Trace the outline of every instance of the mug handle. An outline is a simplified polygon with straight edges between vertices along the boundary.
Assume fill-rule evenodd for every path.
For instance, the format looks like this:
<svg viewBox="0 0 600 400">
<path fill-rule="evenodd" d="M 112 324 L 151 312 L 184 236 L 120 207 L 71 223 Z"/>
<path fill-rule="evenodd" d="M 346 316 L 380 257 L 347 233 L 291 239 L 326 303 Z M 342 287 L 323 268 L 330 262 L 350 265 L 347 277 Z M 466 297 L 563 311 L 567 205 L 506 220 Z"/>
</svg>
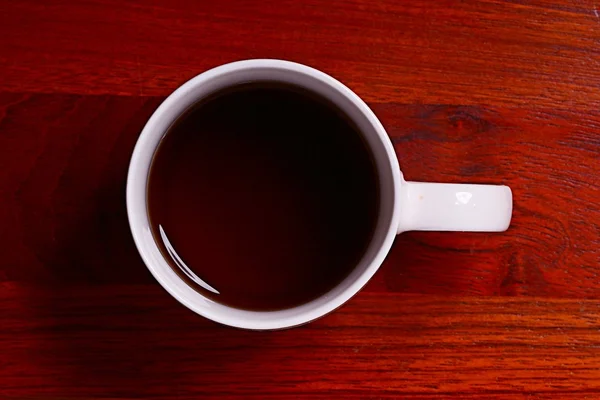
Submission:
<svg viewBox="0 0 600 400">
<path fill-rule="evenodd" d="M 507 230 L 511 220 L 512 212 L 512 192 L 508 186 L 492 185 L 432 183 L 402 181 L 401 190 L 401 215 L 398 233 L 409 231 L 463 231 L 486 232 L 501 232 Z"/>
</svg>

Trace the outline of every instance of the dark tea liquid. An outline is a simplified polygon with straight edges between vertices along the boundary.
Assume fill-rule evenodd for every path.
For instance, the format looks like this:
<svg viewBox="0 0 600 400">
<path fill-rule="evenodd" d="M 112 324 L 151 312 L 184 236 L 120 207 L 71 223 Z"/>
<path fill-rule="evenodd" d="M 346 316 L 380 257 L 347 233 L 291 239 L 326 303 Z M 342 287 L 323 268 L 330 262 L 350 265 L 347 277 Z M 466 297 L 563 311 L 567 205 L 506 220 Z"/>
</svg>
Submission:
<svg viewBox="0 0 600 400">
<path fill-rule="evenodd" d="M 185 113 L 170 127 L 155 153 L 149 177 L 148 196 L 149 217 L 154 236 L 173 269 L 196 290 L 220 303 L 246 310 L 280 310 L 303 304 L 327 292 L 348 276 L 363 255 L 373 235 L 379 208 L 379 189 L 373 158 L 357 129 L 341 111 L 323 98 L 293 86 L 271 83 L 254 83 L 242 85 L 219 92 L 200 102 Z"/>
</svg>

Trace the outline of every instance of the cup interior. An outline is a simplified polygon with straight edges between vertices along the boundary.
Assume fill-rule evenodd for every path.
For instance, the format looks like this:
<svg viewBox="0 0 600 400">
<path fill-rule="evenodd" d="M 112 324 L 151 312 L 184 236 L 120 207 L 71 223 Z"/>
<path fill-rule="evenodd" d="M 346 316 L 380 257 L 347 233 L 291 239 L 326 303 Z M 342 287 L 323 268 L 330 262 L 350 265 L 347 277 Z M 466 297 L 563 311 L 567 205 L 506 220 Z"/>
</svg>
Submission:
<svg viewBox="0 0 600 400">
<path fill-rule="evenodd" d="M 368 106 L 352 91 L 335 79 L 317 70 L 300 64 L 279 60 L 246 60 L 220 66 L 197 76 L 186 83 L 170 95 L 158 108 L 147 123 L 138 140 L 131 160 L 127 185 L 127 208 L 130 225 L 136 245 L 147 267 L 163 287 L 180 302 L 197 313 L 222 324 L 249 329 L 280 329 L 299 325 L 320 317 L 338 307 L 360 290 L 376 271 L 389 251 L 397 231 L 400 216 L 398 204 L 400 184 L 402 179 L 393 147 L 384 129 Z M 163 256 L 153 237 L 149 222 L 146 198 L 148 177 L 153 155 L 160 141 L 171 125 L 178 117 L 204 97 L 230 86 L 253 81 L 266 81 L 283 82 L 305 88 L 333 102 L 355 123 L 373 153 L 379 181 L 380 195 L 379 213 L 374 234 L 362 258 L 350 274 L 331 291 L 312 301 L 290 309 L 262 312 L 237 309 L 213 301 L 192 288 L 173 271 Z"/>
</svg>

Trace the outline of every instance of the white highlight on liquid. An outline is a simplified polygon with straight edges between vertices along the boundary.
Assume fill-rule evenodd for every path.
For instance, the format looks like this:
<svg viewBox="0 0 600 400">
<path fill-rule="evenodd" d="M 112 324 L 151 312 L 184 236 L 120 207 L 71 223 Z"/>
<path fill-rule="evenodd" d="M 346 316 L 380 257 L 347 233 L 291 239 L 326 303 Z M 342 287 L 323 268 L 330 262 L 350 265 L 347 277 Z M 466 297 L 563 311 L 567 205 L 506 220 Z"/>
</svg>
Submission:
<svg viewBox="0 0 600 400">
<path fill-rule="evenodd" d="M 160 235 L 167 250 L 169 254 L 179 268 L 193 281 L 205 289 L 210 291 L 216 294 L 220 294 L 219 292 L 201 279 L 190 269 L 178 255 L 168 239 L 163 228 L 160 224 L 159 227 Z"/>
</svg>

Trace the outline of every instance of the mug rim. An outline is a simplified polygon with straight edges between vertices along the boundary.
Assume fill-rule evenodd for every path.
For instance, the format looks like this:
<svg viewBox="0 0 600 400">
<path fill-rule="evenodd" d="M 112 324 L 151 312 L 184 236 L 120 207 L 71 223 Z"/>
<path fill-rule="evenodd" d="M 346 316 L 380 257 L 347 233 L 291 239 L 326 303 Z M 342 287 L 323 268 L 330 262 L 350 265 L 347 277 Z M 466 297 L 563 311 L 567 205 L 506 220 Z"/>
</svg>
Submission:
<svg viewBox="0 0 600 400">
<path fill-rule="evenodd" d="M 221 65 L 206 71 L 192 78 L 179 87 L 163 101 L 148 120 L 137 140 L 130 162 L 127 179 L 126 198 L 127 214 L 132 235 L 138 251 L 148 269 L 164 289 L 186 307 L 204 317 L 225 325 L 254 330 L 268 330 L 289 328 L 307 323 L 323 316 L 341 306 L 362 289 L 379 268 L 390 250 L 397 232 L 400 220 L 400 187 L 403 178 L 393 146 L 383 126 L 373 112 L 363 100 L 344 84 L 324 72 L 305 65 L 289 61 L 274 59 L 249 59 Z M 154 154 L 159 142 L 150 150 L 146 149 L 146 142 L 154 136 L 165 133 L 157 132 L 157 123 L 172 123 L 175 118 L 168 118 L 168 113 L 196 88 L 217 77 L 247 70 L 260 68 L 279 70 L 305 75 L 320 81 L 343 96 L 353 104 L 367 120 L 383 146 L 390 165 L 394 197 L 391 217 L 383 240 L 371 262 L 349 286 L 335 297 L 325 299 L 322 304 L 305 311 L 300 310 L 306 304 L 280 311 L 246 311 L 223 305 L 218 305 L 247 316 L 247 318 L 232 317 L 212 306 L 215 302 L 196 291 L 203 301 L 194 301 L 177 287 L 179 283 L 172 280 L 178 279 L 187 284 L 173 272 L 162 255 L 158 258 L 149 251 L 147 246 L 152 244 L 158 249 L 155 239 L 149 229 L 146 192 L 150 165 L 140 166 L 141 159 L 150 151 Z M 286 316 L 286 311 L 298 310 L 299 312 Z M 281 314 L 281 318 L 276 318 L 277 313 Z M 140 205 L 140 195 L 144 199 Z M 164 269 L 165 264 L 171 274 Z M 264 318 L 268 314 L 273 318 Z"/>
</svg>

